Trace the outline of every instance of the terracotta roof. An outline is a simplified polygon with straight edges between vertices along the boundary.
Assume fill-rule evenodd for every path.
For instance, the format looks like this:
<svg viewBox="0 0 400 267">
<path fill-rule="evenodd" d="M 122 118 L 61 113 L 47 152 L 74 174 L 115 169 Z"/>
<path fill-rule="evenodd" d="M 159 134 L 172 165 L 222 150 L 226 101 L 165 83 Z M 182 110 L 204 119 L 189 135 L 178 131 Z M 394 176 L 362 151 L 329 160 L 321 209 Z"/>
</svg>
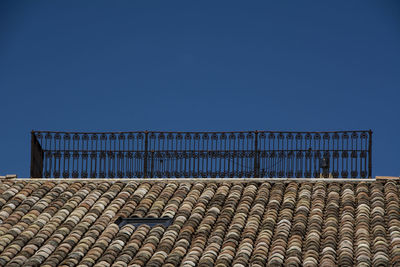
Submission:
<svg viewBox="0 0 400 267">
<path fill-rule="evenodd" d="M 0 266 L 211 266 L 277 266 L 281 265 L 300 266 L 372 266 L 400 266 L 400 181 L 388 180 L 365 182 L 269 182 L 259 180 L 242 182 L 193 181 L 189 182 L 109 181 L 26 180 L 12 179 L 0 181 Z M 173 223 L 167 227 L 159 225 L 151 228 L 145 224 L 138 227 L 127 225 L 120 228 L 113 222 L 119 217 L 173 217 Z"/>
</svg>

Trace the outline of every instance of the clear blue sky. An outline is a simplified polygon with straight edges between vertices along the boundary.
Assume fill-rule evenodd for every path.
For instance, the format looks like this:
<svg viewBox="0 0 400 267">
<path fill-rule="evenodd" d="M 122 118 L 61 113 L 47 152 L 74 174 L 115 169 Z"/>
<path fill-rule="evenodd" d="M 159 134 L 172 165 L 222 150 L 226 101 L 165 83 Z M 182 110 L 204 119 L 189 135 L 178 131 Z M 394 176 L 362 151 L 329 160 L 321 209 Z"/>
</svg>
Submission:
<svg viewBox="0 0 400 267">
<path fill-rule="evenodd" d="M 20 177 L 29 177 L 31 130 L 102 131 L 157 130 L 297 130 L 301 131 L 324 130 L 370 129 L 374 130 L 373 147 L 373 175 L 400 175 L 400 1 L 361 1 L 96 1 L 0 1 L 0 175 L 15 173 Z"/>
</svg>

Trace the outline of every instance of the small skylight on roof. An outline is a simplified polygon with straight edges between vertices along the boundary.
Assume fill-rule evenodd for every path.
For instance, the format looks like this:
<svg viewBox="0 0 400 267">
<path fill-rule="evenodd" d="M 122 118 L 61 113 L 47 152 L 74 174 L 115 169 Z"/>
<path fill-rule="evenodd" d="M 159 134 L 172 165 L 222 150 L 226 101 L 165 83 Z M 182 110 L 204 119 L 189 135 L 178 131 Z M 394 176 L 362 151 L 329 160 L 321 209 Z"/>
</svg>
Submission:
<svg viewBox="0 0 400 267">
<path fill-rule="evenodd" d="M 115 222 L 120 228 L 127 224 L 130 224 L 136 227 L 137 227 L 144 224 L 153 227 L 157 225 L 162 225 L 166 227 L 168 227 L 172 222 L 172 218 L 167 217 L 157 218 L 125 218 L 119 217 Z"/>
</svg>

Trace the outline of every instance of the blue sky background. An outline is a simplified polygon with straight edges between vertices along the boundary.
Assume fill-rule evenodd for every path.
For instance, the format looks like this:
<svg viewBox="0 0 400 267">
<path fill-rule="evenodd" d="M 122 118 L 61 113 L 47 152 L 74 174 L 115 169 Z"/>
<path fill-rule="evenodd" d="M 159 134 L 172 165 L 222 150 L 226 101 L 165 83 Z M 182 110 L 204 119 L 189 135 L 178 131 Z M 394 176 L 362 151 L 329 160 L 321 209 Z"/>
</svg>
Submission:
<svg viewBox="0 0 400 267">
<path fill-rule="evenodd" d="M 396 1 L 359 1 L 76 1 L 0 1 L 0 175 L 15 173 L 20 177 L 29 177 L 31 130 L 101 131 L 162 130 L 224 131 L 235 130 L 296 130 L 300 131 L 370 129 L 374 130 L 373 145 L 373 175 L 400 175 L 400 3 Z"/>
</svg>

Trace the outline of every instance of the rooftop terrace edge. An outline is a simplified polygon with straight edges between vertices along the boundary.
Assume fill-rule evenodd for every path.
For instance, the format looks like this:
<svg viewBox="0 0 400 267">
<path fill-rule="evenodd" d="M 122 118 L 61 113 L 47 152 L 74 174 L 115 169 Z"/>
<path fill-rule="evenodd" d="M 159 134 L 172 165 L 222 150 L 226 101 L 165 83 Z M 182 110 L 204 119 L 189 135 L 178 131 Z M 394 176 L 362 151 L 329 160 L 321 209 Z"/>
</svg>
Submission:
<svg viewBox="0 0 400 267">
<path fill-rule="evenodd" d="M 372 178 L 372 130 L 324 131 L 301 132 L 297 131 L 261 131 L 202 132 L 154 131 L 108 132 L 31 131 L 31 177 L 46 177 L 83 178 L 88 177 L 133 178 L 160 177 L 169 178 L 192 177 L 196 178 L 227 177 L 269 177 L 297 177 L 317 178 L 321 176 L 339 178 Z"/>
</svg>

